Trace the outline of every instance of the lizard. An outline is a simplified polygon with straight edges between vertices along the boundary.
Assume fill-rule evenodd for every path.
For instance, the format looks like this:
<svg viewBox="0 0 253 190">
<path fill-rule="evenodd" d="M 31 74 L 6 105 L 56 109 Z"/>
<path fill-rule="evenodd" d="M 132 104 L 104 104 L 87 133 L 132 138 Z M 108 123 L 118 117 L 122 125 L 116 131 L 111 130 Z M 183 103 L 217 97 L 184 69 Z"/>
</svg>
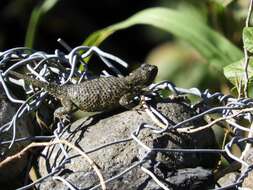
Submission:
<svg viewBox="0 0 253 190">
<path fill-rule="evenodd" d="M 60 100 L 62 105 L 62 107 L 57 108 L 54 113 L 54 118 L 62 118 L 76 108 L 86 112 L 98 112 L 112 109 L 119 106 L 128 107 L 133 99 L 133 97 L 141 93 L 142 89 L 146 87 L 152 83 L 155 78 L 157 74 L 158 70 L 157 66 L 144 63 L 128 75 L 124 77 L 117 77 L 113 76 L 105 77 L 101 77 L 85 81 L 78 84 L 69 84 L 61 85 L 53 83 L 47 83 L 30 77 L 26 75 L 15 72 L 10 70 L 8 73 L 16 78 L 21 79 L 37 87 L 42 88 L 46 91 L 52 96 Z"/>
</svg>

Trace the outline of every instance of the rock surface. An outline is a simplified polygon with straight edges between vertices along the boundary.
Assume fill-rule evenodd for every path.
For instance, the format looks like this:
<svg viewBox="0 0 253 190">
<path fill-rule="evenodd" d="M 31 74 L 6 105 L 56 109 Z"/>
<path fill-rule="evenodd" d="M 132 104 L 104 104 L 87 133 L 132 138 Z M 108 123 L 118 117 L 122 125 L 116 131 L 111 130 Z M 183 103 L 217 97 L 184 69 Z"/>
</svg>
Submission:
<svg viewBox="0 0 253 190">
<path fill-rule="evenodd" d="M 253 171 L 251 171 L 247 174 L 249 175 L 244 179 L 242 186 L 242 187 L 246 189 L 246 188 L 253 189 Z M 253 165 L 253 148 L 250 148 L 245 155 L 245 159 L 244 159 L 249 165 Z M 242 168 L 242 172 L 245 172 L 246 170 L 246 168 L 243 164 Z"/>
<path fill-rule="evenodd" d="M 4 183 L 8 183 L 13 184 L 13 179 L 14 179 L 19 175 L 20 175 L 24 168 L 26 167 L 27 163 L 27 155 L 25 155 L 25 156 L 19 159 L 9 163 L 2 166 L 1 164 L 0 169 L 0 184 Z M 5 95 L 3 94 L 3 90 L 4 89 L 0 88 L 1 93 L 0 94 L 0 126 L 2 126 L 7 123 L 11 121 L 12 117 L 14 116 L 18 109 L 18 107 L 9 101 Z M 9 156 L 13 155 L 17 153 L 26 146 L 29 142 L 27 141 L 22 141 L 20 142 L 14 143 L 10 150 L 8 148 L 9 144 L 0 145 L 0 162 L 4 160 L 7 156 Z M 23 117 L 17 120 L 16 129 L 16 138 L 28 137 L 31 136 L 31 124 L 28 118 L 27 117 Z M 8 141 L 12 140 L 13 132 L 12 127 L 11 129 L 5 132 L 1 132 L 0 137 L 1 142 Z"/>
<path fill-rule="evenodd" d="M 232 173 L 228 173 L 219 179 L 218 182 L 221 187 L 223 187 L 231 185 L 236 182 L 237 177 L 238 179 L 238 174 L 240 173 L 234 172 L 230 172 Z M 232 190 L 237 188 L 230 188 Z"/>
<path fill-rule="evenodd" d="M 77 121 L 65 129 L 60 136 L 61 139 L 65 139 L 79 147 L 86 152 L 89 152 L 89 157 L 96 162 L 106 180 L 116 175 L 135 164 L 145 156 L 147 152 L 145 148 L 133 140 L 104 147 L 95 151 L 90 151 L 103 145 L 129 138 L 138 128 L 143 123 L 156 126 L 149 116 L 143 111 L 126 111 L 115 115 L 101 114 L 96 115 L 91 118 L 84 118 Z M 161 182 L 174 189 L 180 189 L 183 187 L 189 187 L 193 184 L 198 184 L 195 189 L 210 184 L 211 169 L 214 168 L 217 162 L 218 155 L 205 153 L 159 152 L 152 151 L 143 166 L 157 175 Z M 180 134 L 176 132 L 167 132 L 159 134 L 155 133 L 149 128 L 142 128 L 137 136 L 141 142 L 150 148 L 185 149 L 212 148 L 216 148 L 216 141 L 212 129 L 209 129 L 192 134 Z M 71 159 L 71 161 L 65 165 L 64 170 L 58 175 L 64 178 L 73 185 L 82 189 L 90 188 L 100 183 L 98 178 L 89 164 L 73 150 L 67 149 L 68 154 Z M 161 189 L 149 175 L 142 171 L 139 165 L 122 176 L 106 184 L 108 189 Z M 158 103 L 154 106 L 167 117 L 171 125 L 172 125 L 191 117 L 197 113 L 185 104 L 176 100 L 166 100 Z M 39 160 L 39 169 L 42 176 L 47 175 L 64 160 L 64 155 L 58 145 L 45 149 Z M 68 187 L 61 182 L 57 181 L 51 177 L 36 186 L 41 190 L 50 189 L 68 189 Z M 200 126 L 206 123 L 200 119 L 183 126 Z M 200 166 L 207 169 L 203 169 L 202 177 L 199 169 L 185 169 L 188 168 L 195 168 Z M 177 180 L 172 180 L 174 176 L 182 176 Z M 177 182 L 181 179 L 181 185 Z M 190 172 L 193 177 L 191 178 Z"/>
</svg>

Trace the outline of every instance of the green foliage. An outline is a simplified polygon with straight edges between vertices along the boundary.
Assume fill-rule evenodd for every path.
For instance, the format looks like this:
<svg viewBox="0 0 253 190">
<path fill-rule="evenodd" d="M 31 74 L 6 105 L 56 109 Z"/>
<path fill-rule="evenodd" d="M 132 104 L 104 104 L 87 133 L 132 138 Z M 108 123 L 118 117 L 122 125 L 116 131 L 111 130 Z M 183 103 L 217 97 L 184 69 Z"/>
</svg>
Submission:
<svg viewBox="0 0 253 190">
<path fill-rule="evenodd" d="M 196 86 L 203 88 L 207 88 L 214 85 L 211 83 L 215 83 L 218 77 L 215 77 L 216 80 L 211 80 L 213 79 L 212 74 L 212 70 L 208 64 L 206 64 L 206 61 L 201 58 L 197 52 L 187 44 L 180 41 L 175 41 L 174 43 L 170 42 L 160 45 L 150 52 L 146 60 L 149 63 L 153 64 L 157 66 L 159 71 L 156 80 L 159 81 L 169 80 L 181 87 L 190 88 Z M 207 83 L 205 82 L 207 77 L 209 79 Z M 218 72 L 216 70 L 215 74 Z"/>
<path fill-rule="evenodd" d="M 229 65 L 224 68 L 224 74 L 227 79 L 233 84 L 236 85 L 242 81 L 244 77 L 243 59 L 240 59 L 242 60 L 233 63 Z M 248 67 L 248 74 L 249 78 L 252 78 L 253 76 L 253 60 L 251 59 L 250 59 Z"/>
<path fill-rule="evenodd" d="M 87 39 L 83 44 L 89 46 L 93 45 L 97 46 L 104 41 L 104 40 L 115 32 L 119 30 L 125 29 L 134 25 L 141 24 L 153 26 L 160 29 L 164 30 L 173 34 L 180 39 L 187 42 L 193 46 L 208 62 L 219 67 L 217 68 L 222 68 L 232 62 L 238 61 L 243 56 L 241 51 L 229 41 L 221 35 L 212 29 L 205 23 L 201 19 L 197 19 L 197 17 L 193 16 L 188 12 L 186 13 L 166 8 L 151 8 L 139 12 L 126 20 L 115 24 L 98 31 L 90 35 Z"/>
<path fill-rule="evenodd" d="M 248 51 L 251 53 L 253 53 L 253 27 L 245 27 L 243 30 L 243 42 L 244 46 L 247 50 Z"/>
<path fill-rule="evenodd" d="M 224 68 L 224 74 L 229 81 L 233 84 L 236 85 L 242 81 L 243 81 L 244 77 L 244 70 L 243 63 L 244 59 L 240 59 L 242 60 L 233 63 L 229 65 Z M 251 53 L 253 53 L 253 27 L 245 27 L 243 30 L 243 40 L 244 48 Z M 252 79 L 253 75 L 253 62 L 252 58 L 250 58 L 248 66 L 248 75 L 249 79 Z"/>
<path fill-rule="evenodd" d="M 38 25 L 41 18 L 49 11 L 54 7 L 59 0 L 44 0 L 44 2 L 40 5 L 34 8 L 31 15 L 28 26 L 25 39 L 25 46 L 31 48 L 32 48 L 34 44 L 35 34 L 36 36 L 36 30 L 38 29 Z"/>
</svg>

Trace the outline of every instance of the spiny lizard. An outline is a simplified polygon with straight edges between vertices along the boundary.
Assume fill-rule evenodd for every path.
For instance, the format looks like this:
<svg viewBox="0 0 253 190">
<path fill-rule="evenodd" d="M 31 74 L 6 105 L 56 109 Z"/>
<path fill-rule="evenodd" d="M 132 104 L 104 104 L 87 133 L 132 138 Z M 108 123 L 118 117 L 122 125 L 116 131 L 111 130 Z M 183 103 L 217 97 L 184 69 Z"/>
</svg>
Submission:
<svg viewBox="0 0 253 190">
<path fill-rule="evenodd" d="M 157 74 L 158 70 L 156 66 L 148 64 L 143 64 L 127 76 L 121 78 L 112 76 L 106 77 L 102 77 L 90 80 L 85 81 L 79 84 L 68 84 L 60 86 L 60 85 L 52 83 L 47 83 L 13 71 L 9 71 L 9 74 L 17 78 L 22 79 L 31 84 L 37 87 L 42 88 L 55 98 L 60 99 L 62 106 L 54 111 L 54 117 L 60 118 L 66 114 L 70 112 L 76 107 L 83 111 L 90 112 L 95 112 L 109 110 L 116 107 L 120 105 L 127 107 L 134 96 L 138 95 L 144 87 L 152 83 Z"/>
</svg>

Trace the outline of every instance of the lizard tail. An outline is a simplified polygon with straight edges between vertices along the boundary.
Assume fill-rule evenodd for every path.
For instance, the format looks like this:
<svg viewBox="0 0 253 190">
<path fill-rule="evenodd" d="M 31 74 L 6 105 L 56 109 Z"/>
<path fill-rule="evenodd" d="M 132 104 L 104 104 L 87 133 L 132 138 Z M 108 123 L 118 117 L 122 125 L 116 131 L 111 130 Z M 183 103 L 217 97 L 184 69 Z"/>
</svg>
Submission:
<svg viewBox="0 0 253 190">
<path fill-rule="evenodd" d="M 26 83 L 29 83 L 36 87 L 42 88 L 48 92 L 50 94 L 54 96 L 58 96 L 58 95 L 62 94 L 63 91 L 62 90 L 61 86 L 58 86 L 60 85 L 50 83 L 49 85 L 48 83 L 35 79 L 34 79 L 26 75 L 18 73 L 19 72 L 12 71 L 10 71 L 7 73 L 14 77 L 19 79 L 23 79 Z"/>
<path fill-rule="evenodd" d="M 29 83 L 36 87 L 45 88 L 47 88 L 48 85 L 50 85 L 45 82 L 35 79 L 32 78 L 24 74 L 19 73 L 14 71 L 9 71 L 8 74 L 11 74 L 9 75 L 13 76 L 18 79 L 22 79 L 27 83 Z"/>
</svg>

